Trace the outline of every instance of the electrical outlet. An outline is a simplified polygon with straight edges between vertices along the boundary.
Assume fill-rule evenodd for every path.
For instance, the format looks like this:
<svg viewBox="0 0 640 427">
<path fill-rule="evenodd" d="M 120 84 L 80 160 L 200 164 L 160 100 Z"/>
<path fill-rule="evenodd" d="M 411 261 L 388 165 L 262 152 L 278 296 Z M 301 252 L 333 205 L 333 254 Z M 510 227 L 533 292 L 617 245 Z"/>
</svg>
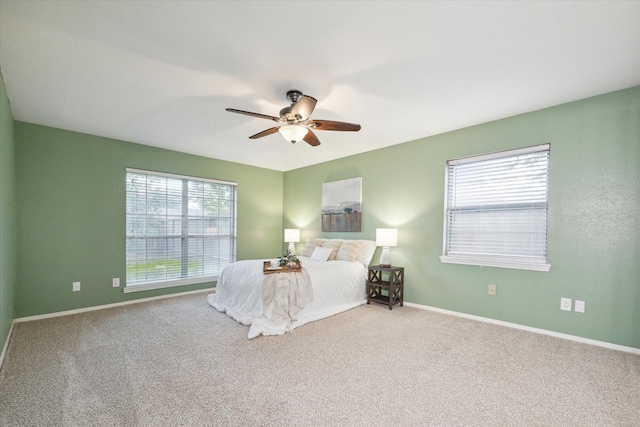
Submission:
<svg viewBox="0 0 640 427">
<path fill-rule="evenodd" d="M 112 286 L 115 287 L 120 287 L 120 279 L 118 278 L 113 278 L 112 281 Z"/>
<path fill-rule="evenodd" d="M 81 282 L 73 282 L 73 284 L 72 288 L 73 292 L 77 292 L 80 291 L 81 287 Z"/>
<path fill-rule="evenodd" d="M 561 298 L 561 302 L 560 309 L 566 311 L 571 311 L 572 300 L 569 298 Z"/>
<path fill-rule="evenodd" d="M 488 287 L 488 294 L 494 296 L 496 295 L 497 291 L 496 285 L 492 284 L 489 284 Z"/>
<path fill-rule="evenodd" d="M 574 308 L 576 312 L 584 313 L 585 311 L 585 301 L 577 300 L 575 302 L 575 308 Z"/>
</svg>

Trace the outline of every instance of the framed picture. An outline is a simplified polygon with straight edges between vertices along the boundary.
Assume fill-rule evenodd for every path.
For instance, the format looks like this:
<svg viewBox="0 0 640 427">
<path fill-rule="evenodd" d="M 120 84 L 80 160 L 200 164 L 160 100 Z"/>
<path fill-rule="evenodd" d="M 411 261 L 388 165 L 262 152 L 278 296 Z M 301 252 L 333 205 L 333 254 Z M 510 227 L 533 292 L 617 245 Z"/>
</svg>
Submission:
<svg viewBox="0 0 640 427">
<path fill-rule="evenodd" d="M 361 177 L 332 182 L 323 183 L 322 202 L 322 232 L 361 232 L 362 213 L 361 206 L 362 200 L 362 177 Z"/>
</svg>

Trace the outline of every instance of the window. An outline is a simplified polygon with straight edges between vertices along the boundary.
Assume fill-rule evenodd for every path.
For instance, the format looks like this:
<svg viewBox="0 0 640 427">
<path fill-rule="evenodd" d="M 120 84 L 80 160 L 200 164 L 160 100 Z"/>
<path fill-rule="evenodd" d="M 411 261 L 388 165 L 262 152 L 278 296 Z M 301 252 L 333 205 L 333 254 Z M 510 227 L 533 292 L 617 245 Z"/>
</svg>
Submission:
<svg viewBox="0 0 640 427">
<path fill-rule="evenodd" d="M 126 292 L 214 281 L 225 266 L 236 260 L 236 184 L 227 182 L 131 169 L 126 169 Z"/>
<path fill-rule="evenodd" d="M 547 237 L 548 181 L 550 146 L 547 144 L 515 150 L 447 161 L 445 208 L 444 245 L 441 262 L 546 271 L 551 267 L 547 263 Z"/>
</svg>

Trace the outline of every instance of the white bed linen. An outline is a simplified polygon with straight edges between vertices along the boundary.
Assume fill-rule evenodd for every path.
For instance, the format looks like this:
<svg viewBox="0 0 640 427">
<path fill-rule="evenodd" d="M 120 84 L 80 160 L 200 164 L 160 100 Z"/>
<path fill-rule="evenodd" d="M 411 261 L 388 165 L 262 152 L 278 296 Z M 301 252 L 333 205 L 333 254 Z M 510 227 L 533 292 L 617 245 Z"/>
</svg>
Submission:
<svg viewBox="0 0 640 427">
<path fill-rule="evenodd" d="M 296 321 L 285 327 L 276 325 L 264 317 L 262 302 L 263 260 L 248 260 L 235 262 L 224 269 L 218 280 L 215 293 L 208 296 L 208 303 L 217 310 L 223 312 L 241 324 L 251 325 L 248 336 L 250 339 L 259 335 L 280 335 L 310 322 L 334 315 L 366 303 L 365 286 L 367 270 L 361 262 L 329 261 L 325 262 L 313 261 L 307 257 L 299 257 L 302 265 L 310 274 L 313 287 L 313 302 L 307 304 L 300 312 Z"/>
<path fill-rule="evenodd" d="M 281 327 L 287 327 L 293 322 L 297 320 L 299 314 L 306 305 L 313 301 L 313 290 L 310 275 L 306 269 L 301 269 L 301 272 L 291 272 L 284 274 L 271 274 L 265 275 L 262 284 L 262 296 L 263 314 L 268 320 Z"/>
</svg>

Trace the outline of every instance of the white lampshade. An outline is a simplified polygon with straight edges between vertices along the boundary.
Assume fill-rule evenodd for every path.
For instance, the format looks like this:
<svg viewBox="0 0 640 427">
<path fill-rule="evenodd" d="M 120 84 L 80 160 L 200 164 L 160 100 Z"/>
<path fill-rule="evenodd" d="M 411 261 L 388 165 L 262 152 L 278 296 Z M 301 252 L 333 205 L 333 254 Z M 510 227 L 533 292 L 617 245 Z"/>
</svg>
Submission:
<svg viewBox="0 0 640 427">
<path fill-rule="evenodd" d="M 300 241 L 300 230 L 298 229 L 285 229 L 284 234 L 284 241 L 289 243 L 288 250 L 289 251 L 291 255 L 295 255 L 295 247 L 294 243 L 296 243 Z"/>
<path fill-rule="evenodd" d="M 376 242 L 377 246 L 382 246 L 383 248 L 380 258 L 379 264 L 383 267 L 391 267 L 392 263 L 390 248 L 397 246 L 397 229 L 391 228 L 382 228 L 380 229 L 376 229 Z"/>
<path fill-rule="evenodd" d="M 301 140 L 305 137 L 308 132 L 308 128 L 300 125 L 286 125 L 280 127 L 279 131 L 287 141 L 290 141 L 291 143 L 295 143 Z"/>
<path fill-rule="evenodd" d="M 388 247 L 393 247 L 397 246 L 397 229 L 393 228 L 377 228 L 376 231 L 376 242 L 377 246 Z"/>
<path fill-rule="evenodd" d="M 298 229 L 285 229 L 284 234 L 284 241 L 288 243 L 295 242 L 297 242 L 296 243 L 300 241 L 300 230 Z"/>
</svg>

